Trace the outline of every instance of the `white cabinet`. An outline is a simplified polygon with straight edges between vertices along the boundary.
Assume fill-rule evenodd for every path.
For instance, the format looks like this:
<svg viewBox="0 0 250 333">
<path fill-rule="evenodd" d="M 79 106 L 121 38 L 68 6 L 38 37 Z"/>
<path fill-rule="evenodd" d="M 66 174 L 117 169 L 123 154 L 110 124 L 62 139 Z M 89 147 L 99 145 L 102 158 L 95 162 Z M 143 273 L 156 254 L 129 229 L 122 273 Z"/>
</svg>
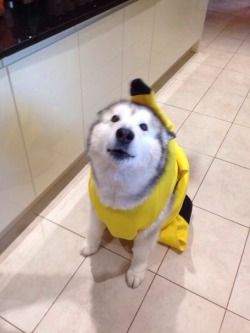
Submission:
<svg viewBox="0 0 250 333">
<path fill-rule="evenodd" d="M 35 194 L 33 188 L 32 182 L 26 155 L 14 103 L 12 96 L 6 69 L 0 69 L 0 235 L 5 231 L 7 227 L 10 228 L 12 220 L 28 205 L 35 199 Z"/>
<path fill-rule="evenodd" d="M 199 40 L 202 32 L 202 28 L 206 11 L 207 1 L 205 0 L 156 0 L 155 17 L 155 22 L 153 40 L 151 55 L 151 60 L 149 76 L 149 83 L 152 84 L 163 75 L 165 71 L 171 67 L 189 48 Z"/>
<path fill-rule="evenodd" d="M 79 66 L 79 58 L 77 34 L 73 34 L 11 65 L 9 68 L 10 75 L 26 146 L 31 168 L 32 176 L 34 180 L 36 195 L 38 195 L 46 189 L 85 149 L 84 141 L 80 75 Z"/>
<path fill-rule="evenodd" d="M 122 60 L 123 25 L 123 10 L 120 10 L 106 17 L 79 31 L 79 38 L 80 58 L 82 82 L 83 107 L 84 111 L 84 126 L 86 137 L 90 126 L 96 118 L 97 112 L 111 103 L 121 98 L 121 82 Z"/>
<path fill-rule="evenodd" d="M 136 78 L 141 78 L 146 82 L 148 82 L 149 69 L 153 34 L 155 9 L 155 0 L 139 0 L 132 4 L 125 7 L 124 10 L 124 29 L 123 52 L 122 88 L 122 98 L 129 98 L 129 87 L 130 81 Z"/>
</svg>

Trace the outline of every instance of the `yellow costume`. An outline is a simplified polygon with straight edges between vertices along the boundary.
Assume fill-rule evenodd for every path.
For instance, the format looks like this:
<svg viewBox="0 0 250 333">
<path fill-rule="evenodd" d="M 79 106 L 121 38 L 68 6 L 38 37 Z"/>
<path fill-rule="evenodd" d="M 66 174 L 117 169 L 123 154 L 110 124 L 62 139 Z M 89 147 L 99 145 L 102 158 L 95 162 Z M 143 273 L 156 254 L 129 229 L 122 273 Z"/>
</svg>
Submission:
<svg viewBox="0 0 250 333">
<path fill-rule="evenodd" d="M 192 208 L 192 204 L 190 200 L 186 195 L 186 191 L 188 183 L 189 167 L 187 159 L 184 152 L 176 143 L 174 139 L 168 142 L 167 152 L 168 150 L 168 156 L 164 171 L 162 175 L 147 198 L 133 209 L 123 210 L 113 209 L 110 207 L 105 207 L 100 201 L 95 189 L 93 179 L 91 174 L 89 181 L 89 192 L 91 202 L 96 211 L 98 218 L 105 223 L 111 234 L 115 237 L 131 240 L 135 238 L 138 231 L 147 228 L 157 217 L 163 208 L 170 195 L 174 190 L 174 194 L 171 213 L 167 219 L 163 221 L 159 237 L 159 241 L 181 251 L 185 250 L 188 231 L 188 221 L 190 218 Z M 138 79 L 132 82 L 131 87 L 132 101 L 138 103 L 148 106 L 154 111 L 168 129 L 173 132 L 173 125 L 159 107 L 155 101 L 153 91 Z M 183 204 L 185 198 L 185 206 L 183 210 Z M 181 208 L 184 214 L 180 214 Z M 186 220 L 182 215 L 185 215 Z"/>
</svg>

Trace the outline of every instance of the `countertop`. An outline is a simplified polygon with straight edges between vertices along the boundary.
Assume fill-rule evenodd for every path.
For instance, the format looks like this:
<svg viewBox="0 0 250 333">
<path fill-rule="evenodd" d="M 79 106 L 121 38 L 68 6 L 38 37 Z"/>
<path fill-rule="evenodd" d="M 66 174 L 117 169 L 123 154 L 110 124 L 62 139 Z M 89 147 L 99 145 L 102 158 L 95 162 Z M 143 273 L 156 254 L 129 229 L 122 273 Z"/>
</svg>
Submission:
<svg viewBox="0 0 250 333">
<path fill-rule="evenodd" d="M 13 54 L 43 40 L 78 24 L 94 17 L 127 1 L 125 0 L 18 0 L 14 1 L 5 1 L 5 7 L 4 11 L 0 16 L 0 59 Z"/>
</svg>

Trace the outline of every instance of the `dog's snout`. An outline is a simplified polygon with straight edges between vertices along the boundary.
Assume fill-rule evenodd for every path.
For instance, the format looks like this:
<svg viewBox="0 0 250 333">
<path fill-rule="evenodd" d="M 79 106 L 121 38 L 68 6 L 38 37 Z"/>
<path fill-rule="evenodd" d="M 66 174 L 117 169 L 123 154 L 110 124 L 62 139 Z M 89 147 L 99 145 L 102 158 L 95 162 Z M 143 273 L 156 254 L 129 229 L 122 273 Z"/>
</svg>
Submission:
<svg viewBox="0 0 250 333">
<path fill-rule="evenodd" d="M 116 133 L 116 137 L 119 142 L 123 144 L 129 144 L 134 138 L 134 133 L 129 129 L 125 128 L 121 128 L 119 129 L 118 129 Z"/>
</svg>

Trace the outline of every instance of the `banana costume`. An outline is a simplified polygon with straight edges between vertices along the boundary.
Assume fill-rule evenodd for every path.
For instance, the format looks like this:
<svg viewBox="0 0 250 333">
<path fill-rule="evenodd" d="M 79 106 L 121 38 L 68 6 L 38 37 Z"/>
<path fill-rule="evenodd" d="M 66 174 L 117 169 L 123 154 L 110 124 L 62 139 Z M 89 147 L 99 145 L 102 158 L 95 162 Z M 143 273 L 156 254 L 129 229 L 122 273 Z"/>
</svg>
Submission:
<svg viewBox="0 0 250 333">
<path fill-rule="evenodd" d="M 111 207 L 105 207 L 100 201 L 96 191 L 92 175 L 90 175 L 89 184 L 89 193 L 91 202 L 100 220 L 105 223 L 111 234 L 115 237 L 131 240 L 135 238 L 138 231 L 147 228 L 158 216 L 172 192 L 174 192 L 171 214 L 163 222 L 160 229 L 159 242 L 184 252 L 186 246 L 188 231 L 188 224 L 191 216 L 192 206 L 191 200 L 186 196 L 189 174 L 189 165 L 185 154 L 181 148 L 177 144 L 173 138 L 168 143 L 168 158 L 162 175 L 147 198 L 133 209 L 125 210 L 112 209 Z M 131 82 L 131 101 L 142 104 L 151 108 L 160 119 L 169 131 L 173 131 L 173 125 L 157 104 L 155 100 L 153 91 L 139 79 L 137 79 Z"/>
</svg>

